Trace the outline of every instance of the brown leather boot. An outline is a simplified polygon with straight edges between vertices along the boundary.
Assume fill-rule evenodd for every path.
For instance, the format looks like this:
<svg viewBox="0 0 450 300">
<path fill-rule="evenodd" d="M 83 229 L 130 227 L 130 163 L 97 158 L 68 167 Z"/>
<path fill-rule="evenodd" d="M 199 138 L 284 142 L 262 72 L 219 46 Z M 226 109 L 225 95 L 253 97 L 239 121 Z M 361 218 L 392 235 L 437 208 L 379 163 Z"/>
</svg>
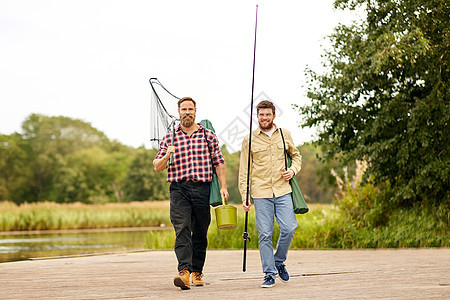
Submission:
<svg viewBox="0 0 450 300">
<path fill-rule="evenodd" d="M 179 275 L 174 278 L 174 285 L 181 288 L 183 290 L 191 289 L 190 288 L 190 281 L 189 283 L 190 276 L 190 272 L 186 269 L 179 271 Z"/>
<path fill-rule="evenodd" d="M 193 272 L 192 275 L 192 282 L 194 286 L 204 286 L 204 281 L 202 280 L 203 274 L 200 272 Z"/>
</svg>

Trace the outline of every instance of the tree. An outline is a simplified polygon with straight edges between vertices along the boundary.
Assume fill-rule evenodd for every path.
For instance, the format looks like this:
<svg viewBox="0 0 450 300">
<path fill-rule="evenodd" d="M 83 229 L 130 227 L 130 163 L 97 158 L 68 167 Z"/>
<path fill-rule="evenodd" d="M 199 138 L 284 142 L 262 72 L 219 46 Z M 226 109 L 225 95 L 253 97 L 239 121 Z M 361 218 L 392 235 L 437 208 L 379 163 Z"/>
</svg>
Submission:
<svg viewBox="0 0 450 300">
<path fill-rule="evenodd" d="M 24 142 L 19 134 L 13 134 L 11 135 L 0 135 L 0 201 L 9 200 L 17 203 L 21 203 L 27 200 L 24 195 L 29 194 L 29 189 L 27 186 L 31 176 L 31 171 L 27 163 L 28 159 L 28 155 L 27 146 Z"/>
<path fill-rule="evenodd" d="M 122 152 L 117 152 L 109 153 L 98 147 L 91 147 L 93 148 L 83 149 L 67 156 L 55 172 L 53 186 L 48 198 L 49 201 L 68 203 L 74 202 L 91 203 L 100 203 L 116 201 L 121 203 L 123 196 L 122 187 L 122 183 L 131 162 L 131 157 Z"/>
<path fill-rule="evenodd" d="M 33 193 L 30 197 L 36 201 L 48 200 L 47 199 L 53 187 L 55 172 L 63 162 L 65 156 L 78 151 L 96 146 L 105 149 L 110 149 L 111 145 L 107 137 L 101 132 L 92 127 L 89 123 L 66 117 L 52 117 L 36 114 L 32 114 L 23 122 L 22 127 L 23 131 L 22 138 L 28 143 L 29 155 L 29 164 L 31 169 L 32 177 L 29 184 Z"/>
<path fill-rule="evenodd" d="M 169 186 L 166 181 L 167 175 L 167 169 L 159 174 L 154 169 L 152 163 L 157 154 L 157 149 L 152 149 L 148 150 L 142 147 L 138 149 L 133 161 L 132 162 L 123 183 L 123 188 L 125 195 L 125 199 L 128 201 L 161 200 L 169 200 Z"/>
<path fill-rule="evenodd" d="M 348 176 L 352 176 L 354 173 L 354 167 L 350 162 L 350 169 L 348 166 L 344 167 L 338 160 L 330 160 L 322 162 L 318 158 L 321 152 L 319 147 L 309 143 L 306 143 L 297 147 L 302 155 L 302 169 L 296 177 L 296 179 L 303 194 L 307 202 L 318 203 L 331 203 L 335 195 L 338 191 L 335 178 L 332 176 L 331 171 L 333 169 L 343 178 L 345 177 L 344 168 L 348 170 Z"/>
<path fill-rule="evenodd" d="M 8 198 L 16 203 L 40 201 L 72 202 L 77 201 L 89 203 L 103 201 L 121 200 L 121 184 L 130 164 L 134 149 L 123 145 L 116 141 L 111 141 L 102 133 L 84 121 L 63 117 L 51 117 L 32 113 L 22 124 L 23 133 L 0 137 L 0 169 L 6 169 L 2 173 L 7 180 L 8 184 L 4 184 L 0 178 L 0 198 Z"/>
<path fill-rule="evenodd" d="M 318 141 L 324 147 L 327 158 L 342 152 L 344 160 L 366 160 L 370 163 L 365 176 L 373 178 L 375 184 L 384 184 L 392 189 L 394 196 L 391 202 L 401 206 L 410 206 L 418 202 L 436 204 L 445 201 L 448 205 L 450 169 L 448 121 L 450 117 L 449 104 L 449 27 L 450 3 L 445 0 L 420 1 L 416 0 L 336 0 L 335 8 L 348 9 L 363 6 L 367 14 L 364 22 L 356 22 L 349 26 L 339 25 L 330 37 L 332 48 L 324 53 L 324 75 L 307 69 L 309 79 L 308 94 L 312 104 L 298 108 L 306 120 L 303 126 L 318 126 L 321 130 Z"/>
</svg>

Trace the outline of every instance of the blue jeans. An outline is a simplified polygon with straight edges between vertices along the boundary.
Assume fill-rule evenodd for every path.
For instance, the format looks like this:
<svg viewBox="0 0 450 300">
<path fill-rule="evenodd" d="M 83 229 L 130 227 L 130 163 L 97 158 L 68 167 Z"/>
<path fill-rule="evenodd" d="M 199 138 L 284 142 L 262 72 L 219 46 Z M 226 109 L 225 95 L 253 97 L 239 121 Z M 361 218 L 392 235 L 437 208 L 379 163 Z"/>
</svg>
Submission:
<svg viewBox="0 0 450 300">
<path fill-rule="evenodd" d="M 279 197 L 267 198 L 259 198 L 253 199 L 255 207 L 256 226 L 259 240 L 259 248 L 263 272 L 275 278 L 278 273 L 276 266 L 283 265 L 287 257 L 287 253 L 290 246 L 297 226 L 297 222 L 293 207 L 292 198 L 291 193 Z M 274 255 L 272 238 L 273 234 L 274 216 L 275 216 L 280 229 L 280 235 L 278 240 L 275 254 Z"/>
<path fill-rule="evenodd" d="M 183 181 L 185 182 L 172 182 L 170 186 L 170 218 L 176 233 L 175 245 L 174 249 L 178 262 L 178 272 L 186 268 L 191 272 L 202 272 L 206 258 L 207 238 L 207 234 L 211 219 L 209 201 L 210 183 L 195 183 Z"/>
</svg>

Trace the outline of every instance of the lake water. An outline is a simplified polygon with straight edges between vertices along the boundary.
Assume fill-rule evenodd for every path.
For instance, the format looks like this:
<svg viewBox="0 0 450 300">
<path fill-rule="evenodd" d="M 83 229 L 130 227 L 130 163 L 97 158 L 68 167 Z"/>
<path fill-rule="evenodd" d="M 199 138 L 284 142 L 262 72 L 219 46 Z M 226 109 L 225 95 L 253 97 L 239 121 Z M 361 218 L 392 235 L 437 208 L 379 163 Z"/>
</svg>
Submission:
<svg viewBox="0 0 450 300">
<path fill-rule="evenodd" d="M 0 263 L 48 257 L 79 255 L 126 251 L 145 250 L 145 237 L 149 230 L 155 230 L 155 228 L 129 228 L 127 229 L 91 230 L 68 230 L 64 231 L 18 232 L 10 233 L 2 232 L 0 235 Z"/>
</svg>

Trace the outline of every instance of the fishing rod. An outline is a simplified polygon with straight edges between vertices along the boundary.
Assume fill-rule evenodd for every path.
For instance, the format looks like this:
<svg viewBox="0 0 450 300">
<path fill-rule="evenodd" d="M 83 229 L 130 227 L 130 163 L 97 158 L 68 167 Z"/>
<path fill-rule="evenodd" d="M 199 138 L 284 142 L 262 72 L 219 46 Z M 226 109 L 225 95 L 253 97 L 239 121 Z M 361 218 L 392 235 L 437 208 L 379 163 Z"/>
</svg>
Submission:
<svg viewBox="0 0 450 300">
<path fill-rule="evenodd" d="M 253 105 L 254 95 L 254 85 L 255 69 L 256 47 L 257 20 L 258 10 L 258 5 L 256 5 L 255 31 L 254 41 L 253 62 L 252 86 L 251 99 L 250 125 L 249 144 L 248 154 L 247 177 L 246 201 L 246 206 L 250 205 L 249 204 L 250 176 L 250 170 L 251 162 L 250 164 L 251 152 L 252 128 Z M 248 235 L 248 211 L 246 211 L 245 216 L 245 227 L 243 235 L 244 243 L 243 267 L 243 272 L 247 271 L 246 270 L 246 261 L 247 239 L 250 243 L 250 238 Z"/>
</svg>

